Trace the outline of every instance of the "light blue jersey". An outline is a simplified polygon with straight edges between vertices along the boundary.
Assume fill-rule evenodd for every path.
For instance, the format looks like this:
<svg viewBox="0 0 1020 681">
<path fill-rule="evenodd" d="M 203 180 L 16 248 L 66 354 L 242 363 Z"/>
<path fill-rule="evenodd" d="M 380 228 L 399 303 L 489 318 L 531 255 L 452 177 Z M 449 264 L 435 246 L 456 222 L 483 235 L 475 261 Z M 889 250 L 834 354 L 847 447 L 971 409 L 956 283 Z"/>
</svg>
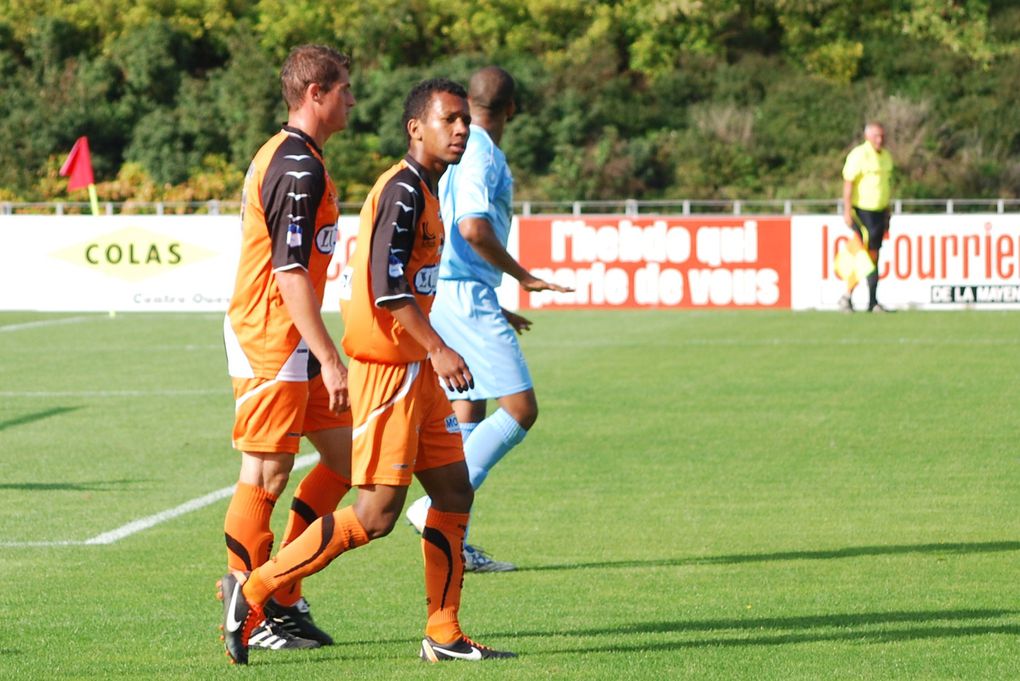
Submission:
<svg viewBox="0 0 1020 681">
<path fill-rule="evenodd" d="M 461 237 L 457 224 L 466 217 L 481 217 L 488 220 L 496 236 L 504 247 L 507 243 L 512 219 L 513 179 L 503 151 L 495 144 L 485 129 L 471 124 L 469 138 L 464 155 L 458 164 L 449 166 L 439 182 L 439 196 L 443 222 L 448 232 L 439 272 L 440 279 L 473 280 L 494 288 L 499 287 L 503 272 L 486 261 Z"/>
<path fill-rule="evenodd" d="M 485 218 L 492 228 L 497 239 L 506 249 L 512 218 L 513 179 L 504 155 L 484 128 L 472 124 L 464 155 L 459 164 L 449 166 L 438 184 L 441 215 L 448 234 L 443 250 L 434 303 L 429 316 L 432 326 L 453 350 L 459 353 L 471 371 L 474 386 L 464 393 L 446 390 L 447 396 L 451 401 L 468 400 L 474 403 L 522 394 L 533 389 L 532 379 L 513 327 L 502 310 L 495 289 L 501 284 L 503 271 L 486 262 L 460 234 L 458 223 L 467 218 Z M 479 489 L 489 472 L 513 448 L 524 440 L 528 430 L 503 406 L 479 422 L 461 422 L 466 467 L 473 489 Z M 429 501 L 426 497 L 412 504 L 407 513 L 414 525 L 416 517 L 424 528 Z M 489 560 L 487 564 L 470 563 L 476 571 L 515 570 L 512 564 Z M 464 543 L 465 570 L 478 551 Z M 506 109 L 508 115 L 512 113 L 512 105 Z M 486 77 L 495 78 L 490 71 Z M 504 72 L 505 81 L 511 78 Z"/>
</svg>

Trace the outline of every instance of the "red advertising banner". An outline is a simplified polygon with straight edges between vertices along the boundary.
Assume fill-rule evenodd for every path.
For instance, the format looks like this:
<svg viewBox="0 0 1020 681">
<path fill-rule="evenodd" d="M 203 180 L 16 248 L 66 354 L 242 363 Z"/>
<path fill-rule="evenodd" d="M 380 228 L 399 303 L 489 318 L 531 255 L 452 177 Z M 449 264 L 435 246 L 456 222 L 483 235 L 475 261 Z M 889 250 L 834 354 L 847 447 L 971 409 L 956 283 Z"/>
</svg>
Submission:
<svg viewBox="0 0 1020 681">
<path fill-rule="evenodd" d="M 790 308 L 791 299 L 790 276 L 790 217 L 725 216 L 721 217 L 663 217 L 631 218 L 620 216 L 519 217 L 519 262 L 536 276 L 575 288 L 573 293 L 521 293 L 520 309 L 600 307 L 615 308 L 671 307 L 678 308 Z"/>
</svg>

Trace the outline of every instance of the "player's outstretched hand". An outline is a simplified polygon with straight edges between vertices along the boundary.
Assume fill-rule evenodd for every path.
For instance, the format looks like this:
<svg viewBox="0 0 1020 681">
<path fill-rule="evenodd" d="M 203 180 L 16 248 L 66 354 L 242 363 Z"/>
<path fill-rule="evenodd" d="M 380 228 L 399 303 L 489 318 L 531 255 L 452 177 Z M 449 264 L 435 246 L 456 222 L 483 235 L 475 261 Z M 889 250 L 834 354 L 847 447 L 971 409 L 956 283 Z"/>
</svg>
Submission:
<svg viewBox="0 0 1020 681">
<path fill-rule="evenodd" d="M 437 351 L 429 354 L 433 367 L 443 383 L 449 388 L 460 392 L 464 392 L 474 387 L 473 378 L 470 371 L 462 357 L 448 346 L 444 346 Z"/>
<path fill-rule="evenodd" d="M 501 307 L 501 312 L 505 318 L 518 335 L 522 335 L 524 331 L 530 330 L 532 323 L 529 319 Z"/>
<path fill-rule="evenodd" d="M 330 397 L 329 409 L 335 414 L 339 414 L 350 408 L 347 381 L 347 370 L 342 364 L 334 365 L 328 363 L 322 365 L 321 372 L 323 383 Z"/>
<path fill-rule="evenodd" d="M 573 292 L 574 288 L 562 286 L 530 275 L 519 280 L 520 284 L 525 291 L 534 292 L 548 290 L 559 292 Z"/>
</svg>

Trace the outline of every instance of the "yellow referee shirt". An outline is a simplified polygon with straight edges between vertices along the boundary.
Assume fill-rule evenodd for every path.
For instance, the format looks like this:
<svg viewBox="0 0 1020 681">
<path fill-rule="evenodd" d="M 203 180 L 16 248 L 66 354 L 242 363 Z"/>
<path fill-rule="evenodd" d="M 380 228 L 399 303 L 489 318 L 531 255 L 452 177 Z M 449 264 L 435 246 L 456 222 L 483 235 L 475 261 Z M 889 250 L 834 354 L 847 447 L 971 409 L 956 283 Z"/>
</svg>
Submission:
<svg viewBox="0 0 1020 681">
<path fill-rule="evenodd" d="M 851 150 L 847 157 L 842 173 L 844 180 L 853 183 L 851 202 L 853 206 L 866 210 L 877 211 L 885 210 L 889 205 L 891 193 L 891 178 L 894 163 L 891 155 L 887 149 L 876 151 L 870 142 L 866 141 Z"/>
</svg>

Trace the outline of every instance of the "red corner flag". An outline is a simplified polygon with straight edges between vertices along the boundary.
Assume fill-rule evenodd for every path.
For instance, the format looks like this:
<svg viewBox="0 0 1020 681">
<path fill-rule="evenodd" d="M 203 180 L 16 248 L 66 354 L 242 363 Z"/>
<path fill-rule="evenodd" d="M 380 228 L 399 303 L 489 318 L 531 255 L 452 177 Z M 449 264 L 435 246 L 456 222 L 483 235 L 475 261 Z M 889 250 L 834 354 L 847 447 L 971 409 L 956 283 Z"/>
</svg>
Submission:
<svg viewBox="0 0 1020 681">
<path fill-rule="evenodd" d="M 69 176 L 68 192 L 94 184 L 94 178 L 89 146 L 87 137 L 83 136 L 77 139 L 67 159 L 58 173 L 62 176 Z"/>
</svg>

